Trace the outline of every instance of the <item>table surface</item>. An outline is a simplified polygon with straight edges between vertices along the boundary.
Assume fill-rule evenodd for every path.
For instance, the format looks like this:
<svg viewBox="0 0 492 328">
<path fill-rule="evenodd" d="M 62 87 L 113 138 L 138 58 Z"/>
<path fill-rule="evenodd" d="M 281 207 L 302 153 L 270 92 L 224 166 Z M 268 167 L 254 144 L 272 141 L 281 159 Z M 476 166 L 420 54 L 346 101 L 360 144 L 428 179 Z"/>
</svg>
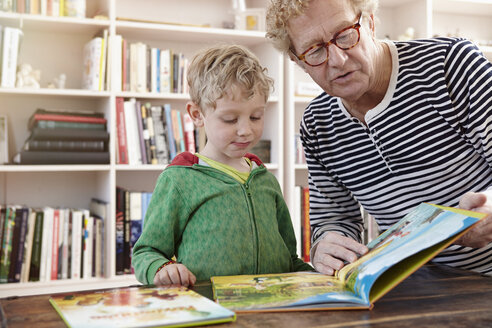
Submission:
<svg viewBox="0 0 492 328">
<path fill-rule="evenodd" d="M 492 277 L 486 277 L 476 274 L 447 267 L 432 265 L 425 265 L 376 302 L 372 310 L 345 310 L 238 314 L 236 322 L 217 325 L 219 327 L 322 327 L 473 327 L 492 327 Z M 14 297 L 0 299 L 0 317 L 2 326 L 11 328 L 20 327 L 65 327 L 64 323 L 48 301 L 49 295 Z M 211 294 L 210 283 L 200 283 L 193 289 L 209 298 Z"/>
</svg>

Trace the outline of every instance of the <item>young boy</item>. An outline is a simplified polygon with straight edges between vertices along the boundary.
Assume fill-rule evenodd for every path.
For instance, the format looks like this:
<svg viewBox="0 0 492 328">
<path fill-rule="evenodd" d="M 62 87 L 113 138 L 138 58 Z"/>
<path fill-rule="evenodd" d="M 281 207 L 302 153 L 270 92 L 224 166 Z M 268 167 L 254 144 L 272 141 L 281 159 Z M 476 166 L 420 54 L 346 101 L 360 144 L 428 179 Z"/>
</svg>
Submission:
<svg viewBox="0 0 492 328">
<path fill-rule="evenodd" d="M 197 127 L 203 127 L 207 137 L 206 144 L 199 154 L 183 153 L 178 155 L 159 177 L 148 208 L 142 234 L 134 246 L 132 261 L 137 279 L 144 284 L 166 285 L 175 284 L 187 286 L 192 285 L 198 280 L 209 280 L 211 276 L 222 275 L 259 274 L 314 270 L 296 256 L 296 242 L 289 213 L 277 181 L 256 156 L 247 152 L 259 141 L 263 131 L 265 107 L 273 82 L 265 73 L 258 60 L 250 51 L 240 46 L 223 45 L 209 48 L 199 53 L 191 63 L 188 73 L 191 101 L 187 103 L 187 110 Z"/>
</svg>

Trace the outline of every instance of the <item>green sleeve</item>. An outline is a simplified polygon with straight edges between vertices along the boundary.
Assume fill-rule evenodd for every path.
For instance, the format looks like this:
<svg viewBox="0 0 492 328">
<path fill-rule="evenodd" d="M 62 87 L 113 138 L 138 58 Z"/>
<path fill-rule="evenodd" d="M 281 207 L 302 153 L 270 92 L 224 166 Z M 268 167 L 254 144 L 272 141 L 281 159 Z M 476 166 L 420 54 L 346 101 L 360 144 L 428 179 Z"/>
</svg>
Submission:
<svg viewBox="0 0 492 328">
<path fill-rule="evenodd" d="M 296 250 L 297 245 L 294 231 L 291 218 L 289 212 L 288 208 L 282 196 L 277 198 L 277 219 L 278 223 L 279 231 L 284 241 L 288 248 L 290 253 L 293 266 L 293 271 L 315 271 L 309 264 L 304 262 L 301 258 L 298 257 Z"/>
<path fill-rule="evenodd" d="M 144 227 L 141 235 L 133 247 L 132 262 L 135 272 L 136 277 L 142 284 L 153 284 L 153 280 L 157 270 L 161 265 L 169 261 L 175 254 L 177 241 L 179 241 L 187 221 L 188 215 L 188 210 L 178 186 L 168 176 L 165 170 L 158 179 L 144 219 Z"/>
</svg>

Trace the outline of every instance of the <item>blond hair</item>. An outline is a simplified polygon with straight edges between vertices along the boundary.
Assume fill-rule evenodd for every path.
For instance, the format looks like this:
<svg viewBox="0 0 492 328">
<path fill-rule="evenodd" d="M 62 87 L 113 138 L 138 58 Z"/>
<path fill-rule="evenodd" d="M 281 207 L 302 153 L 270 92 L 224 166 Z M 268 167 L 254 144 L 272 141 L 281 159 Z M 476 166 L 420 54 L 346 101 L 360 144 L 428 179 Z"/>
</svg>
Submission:
<svg viewBox="0 0 492 328">
<path fill-rule="evenodd" d="M 257 57 L 245 47 L 237 45 L 217 45 L 204 49 L 196 54 L 189 67 L 187 77 L 190 93 L 191 100 L 201 108 L 209 107 L 216 108 L 216 100 L 221 98 L 234 87 L 241 87 L 243 94 L 246 99 L 250 99 L 256 94 L 264 95 L 266 102 L 273 87 L 273 80 L 266 75 L 266 69 L 261 66 Z"/>
<path fill-rule="evenodd" d="M 303 14 L 308 7 L 311 0 L 271 0 L 267 9 L 266 18 L 267 31 L 266 36 L 273 44 L 277 49 L 286 54 L 292 47 L 291 41 L 287 29 L 288 24 L 290 19 L 297 17 Z M 361 12 L 364 14 L 374 14 L 378 6 L 378 0 L 345 0 L 349 1 L 356 12 Z"/>
</svg>

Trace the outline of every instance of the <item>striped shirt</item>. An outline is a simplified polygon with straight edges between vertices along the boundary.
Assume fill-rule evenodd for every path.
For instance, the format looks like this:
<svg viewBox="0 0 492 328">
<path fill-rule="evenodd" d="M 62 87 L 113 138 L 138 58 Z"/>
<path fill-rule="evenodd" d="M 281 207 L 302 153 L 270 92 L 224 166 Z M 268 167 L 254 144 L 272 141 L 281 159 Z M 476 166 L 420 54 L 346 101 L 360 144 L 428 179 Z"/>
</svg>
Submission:
<svg viewBox="0 0 492 328">
<path fill-rule="evenodd" d="M 457 207 L 462 195 L 469 191 L 482 191 L 492 186 L 492 65 L 470 41 L 454 38 L 437 38 L 404 42 L 388 42 L 392 58 L 392 74 L 387 92 L 383 100 L 365 116 L 367 126 L 351 116 L 338 98 L 322 93 L 308 105 L 301 123 L 301 136 L 309 169 L 310 211 L 313 245 L 320 241 L 326 231 L 334 231 L 360 241 L 363 227 L 359 204 L 376 219 L 380 229 L 385 230 L 422 202 L 426 202 Z M 453 245 L 441 252 L 433 261 L 492 275 L 492 243 L 479 249 Z"/>
</svg>

